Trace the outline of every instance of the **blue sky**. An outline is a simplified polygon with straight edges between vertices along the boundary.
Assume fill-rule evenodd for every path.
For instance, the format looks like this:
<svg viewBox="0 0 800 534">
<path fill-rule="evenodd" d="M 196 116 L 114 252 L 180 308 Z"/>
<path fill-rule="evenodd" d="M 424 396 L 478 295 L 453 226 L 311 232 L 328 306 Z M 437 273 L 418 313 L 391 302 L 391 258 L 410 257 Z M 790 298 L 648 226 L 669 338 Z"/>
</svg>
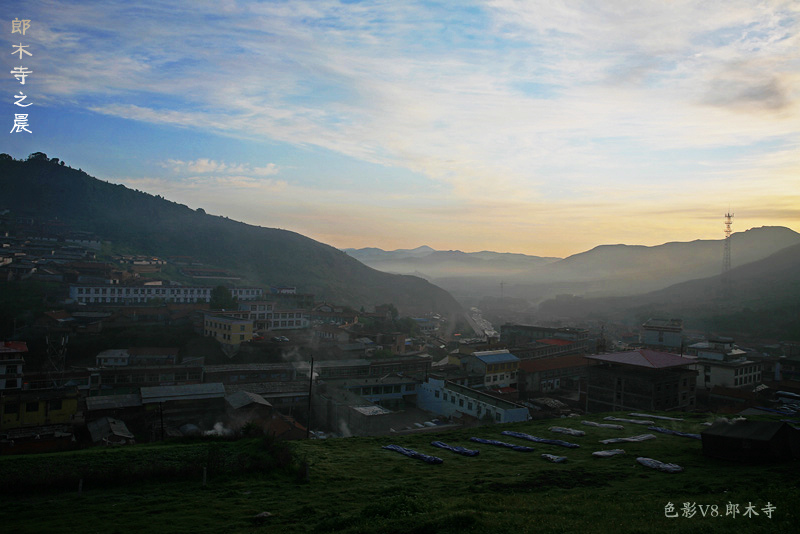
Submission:
<svg viewBox="0 0 800 534">
<path fill-rule="evenodd" d="M 735 213 L 734 230 L 777 224 L 800 230 L 800 4 L 793 1 L 629 1 L 344 2 L 323 0 L 279 2 L 215 1 L 5 1 L 3 53 L 6 132 L 13 127 L 15 93 L 25 92 L 30 133 L 5 133 L 0 150 L 20 159 L 38 150 L 98 177 L 253 224 L 289 229 L 338 247 L 409 248 L 426 244 L 438 249 L 491 250 L 562 256 L 607 243 L 645 244 L 722 237 L 722 215 L 730 208 Z M 21 64 L 33 71 L 23 87 L 9 72 Z M 32 20 L 25 36 L 10 33 L 13 18 Z M 11 54 L 18 43 L 34 54 L 21 60 Z"/>
</svg>

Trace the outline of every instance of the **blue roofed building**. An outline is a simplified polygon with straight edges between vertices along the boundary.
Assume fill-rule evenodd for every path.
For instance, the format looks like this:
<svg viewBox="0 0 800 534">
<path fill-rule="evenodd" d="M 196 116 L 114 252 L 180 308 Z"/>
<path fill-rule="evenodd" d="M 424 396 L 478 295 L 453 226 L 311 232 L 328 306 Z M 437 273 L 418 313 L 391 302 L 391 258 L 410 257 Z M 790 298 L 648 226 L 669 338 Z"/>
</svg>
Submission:
<svg viewBox="0 0 800 534">
<path fill-rule="evenodd" d="M 517 376 L 519 364 L 519 358 L 505 350 L 477 351 L 462 360 L 462 364 L 469 374 L 483 376 L 483 385 L 487 388 L 500 390 L 517 387 Z"/>
</svg>

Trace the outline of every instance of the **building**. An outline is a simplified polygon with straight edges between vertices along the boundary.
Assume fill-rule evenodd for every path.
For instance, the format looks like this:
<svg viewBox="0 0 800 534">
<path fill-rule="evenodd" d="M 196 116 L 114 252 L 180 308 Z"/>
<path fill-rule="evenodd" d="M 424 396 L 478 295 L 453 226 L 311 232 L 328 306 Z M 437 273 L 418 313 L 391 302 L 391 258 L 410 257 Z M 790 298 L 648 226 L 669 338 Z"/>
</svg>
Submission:
<svg viewBox="0 0 800 534">
<path fill-rule="evenodd" d="M 749 360 L 746 352 L 735 346 L 732 338 L 716 338 L 708 341 L 694 344 L 688 347 L 688 351 L 696 357 L 695 369 L 700 373 L 699 387 L 706 390 L 710 390 L 716 386 L 727 388 L 754 388 L 762 381 L 762 363 Z"/>
<path fill-rule="evenodd" d="M 253 322 L 248 319 L 242 319 L 214 313 L 204 313 L 204 335 L 208 337 L 214 337 L 224 348 L 237 349 L 243 343 L 250 341 L 253 337 Z"/>
<path fill-rule="evenodd" d="M 662 348 L 676 351 L 680 351 L 682 346 L 683 340 L 682 332 L 683 328 L 683 324 L 681 319 L 673 319 L 651 318 L 642 325 L 643 332 L 641 338 L 642 344 L 649 348 Z"/>
<path fill-rule="evenodd" d="M 536 396 L 559 389 L 578 390 L 581 380 L 586 379 L 589 361 L 582 355 L 568 355 L 559 357 L 521 360 L 519 366 L 518 386 L 522 397 Z"/>
<path fill-rule="evenodd" d="M 24 359 L 23 355 L 28 352 L 27 344 L 24 342 L 7 341 L 0 344 L 0 392 L 22 388 Z"/>
<path fill-rule="evenodd" d="M 343 380 L 338 386 L 355 394 L 371 402 L 392 410 L 403 409 L 407 403 L 415 404 L 417 386 L 419 382 L 415 379 L 404 376 L 399 373 L 393 373 L 379 377 Z"/>
<path fill-rule="evenodd" d="M 582 349 L 586 351 L 589 341 L 589 330 L 569 327 L 561 327 L 557 328 L 507 323 L 501 326 L 500 342 L 510 347 L 515 347 L 536 341 L 547 339 L 557 339 L 571 341 L 575 343 L 575 349 Z"/>
<path fill-rule="evenodd" d="M 96 357 L 96 363 L 98 367 L 123 367 L 129 365 L 130 361 L 130 355 L 127 349 L 110 349 L 100 352 Z"/>
<path fill-rule="evenodd" d="M 69 290 L 69 298 L 76 302 L 84 304 L 97 304 L 101 303 L 123 305 L 140 304 L 157 299 L 162 302 L 181 303 L 187 303 L 210 302 L 213 288 L 204 286 L 171 286 L 148 284 L 143 283 L 132 285 L 85 283 L 87 284 L 71 284 Z M 259 300 L 263 295 L 263 288 L 230 288 L 231 295 L 240 301 Z"/>
<path fill-rule="evenodd" d="M 647 349 L 640 349 L 632 351 L 586 356 L 590 363 L 587 372 L 587 389 L 586 400 L 588 412 L 635 410 L 655 410 L 660 411 L 693 409 L 696 405 L 695 398 L 696 378 L 697 372 L 694 368 L 695 361 L 675 354 Z"/>
<path fill-rule="evenodd" d="M 0 403 L 2 407 L 2 415 L 0 421 L 0 431 L 6 431 L 10 429 L 26 427 L 36 427 L 54 425 L 68 425 L 72 423 L 77 412 L 79 395 L 77 387 L 63 389 L 27 391 L 17 390 L 16 392 L 0 395 Z"/>
<path fill-rule="evenodd" d="M 429 377 L 427 381 L 418 386 L 417 393 L 417 404 L 418 408 L 440 415 L 448 417 L 467 415 L 479 420 L 501 423 L 526 421 L 530 418 L 528 408 L 512 402 L 492 396 L 482 391 L 447 381 Z"/>
<path fill-rule="evenodd" d="M 507 388 L 517 388 L 517 373 L 520 359 L 506 350 L 494 350 L 492 351 L 478 351 L 464 358 L 463 364 L 468 373 L 483 376 L 485 387 L 494 389 Z"/>
</svg>

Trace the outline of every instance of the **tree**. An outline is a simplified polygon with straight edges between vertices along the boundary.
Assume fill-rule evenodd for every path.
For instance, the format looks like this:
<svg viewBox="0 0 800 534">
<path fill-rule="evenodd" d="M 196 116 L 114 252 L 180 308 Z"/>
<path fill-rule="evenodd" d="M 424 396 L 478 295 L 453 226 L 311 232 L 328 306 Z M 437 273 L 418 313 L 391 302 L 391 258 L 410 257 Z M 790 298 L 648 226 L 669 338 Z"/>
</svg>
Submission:
<svg viewBox="0 0 800 534">
<path fill-rule="evenodd" d="M 211 291 L 210 306 L 213 309 L 233 309 L 237 307 L 237 302 L 236 298 L 232 296 L 231 291 L 223 285 L 219 285 Z"/>
</svg>

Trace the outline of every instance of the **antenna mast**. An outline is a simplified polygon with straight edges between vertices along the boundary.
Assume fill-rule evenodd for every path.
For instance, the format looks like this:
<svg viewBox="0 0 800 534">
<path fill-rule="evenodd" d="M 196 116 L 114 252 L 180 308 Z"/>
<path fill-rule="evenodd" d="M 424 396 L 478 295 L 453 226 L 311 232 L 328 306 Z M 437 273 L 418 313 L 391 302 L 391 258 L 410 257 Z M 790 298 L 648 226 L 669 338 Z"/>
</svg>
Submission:
<svg viewBox="0 0 800 534">
<path fill-rule="evenodd" d="M 725 233 L 722 276 L 723 288 L 726 297 L 730 296 L 730 280 L 731 258 L 731 248 L 730 241 L 732 229 L 731 228 L 734 215 L 729 211 L 724 215 Z"/>
</svg>

